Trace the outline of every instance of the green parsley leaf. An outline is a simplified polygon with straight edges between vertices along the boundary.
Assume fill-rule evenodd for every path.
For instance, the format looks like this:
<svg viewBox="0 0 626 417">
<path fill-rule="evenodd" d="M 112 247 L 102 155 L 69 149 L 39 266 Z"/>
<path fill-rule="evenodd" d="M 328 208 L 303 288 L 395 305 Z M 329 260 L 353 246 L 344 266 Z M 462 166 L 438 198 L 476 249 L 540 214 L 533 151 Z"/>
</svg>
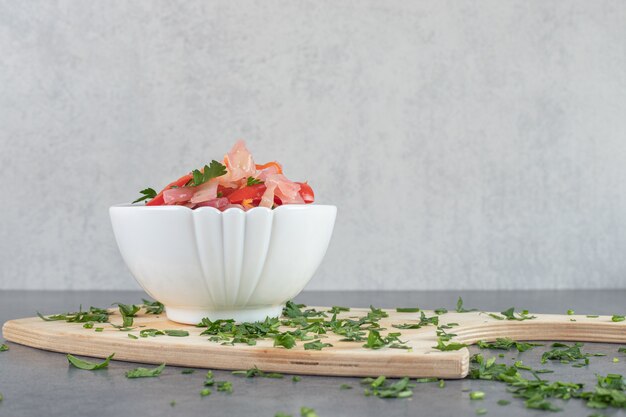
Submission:
<svg viewBox="0 0 626 417">
<path fill-rule="evenodd" d="M 294 336 L 288 332 L 284 332 L 286 333 L 281 333 L 275 336 L 274 337 L 274 345 L 275 347 L 280 346 L 285 347 L 283 348 L 289 349 L 293 348 L 296 344 L 296 342 Z"/>
<path fill-rule="evenodd" d="M 193 369 L 183 369 L 181 372 L 181 374 L 191 374 L 195 373 L 195 370 Z"/>
<path fill-rule="evenodd" d="M 367 396 L 373 395 L 382 398 L 407 398 L 412 396 L 412 389 L 415 385 L 410 383 L 409 378 L 405 377 L 394 383 L 390 384 L 389 383 L 383 375 L 375 379 L 367 378 L 361 382 L 370 386 L 363 392 Z"/>
<path fill-rule="evenodd" d="M 404 308 L 398 307 L 397 309 L 396 307 L 396 312 L 405 313 L 413 313 L 420 312 L 420 308 L 416 307 L 408 307 Z"/>
<path fill-rule="evenodd" d="M 300 376 L 296 375 L 295 374 L 292 378 L 293 383 L 294 382 L 298 382 L 301 381 L 302 378 Z"/>
<path fill-rule="evenodd" d="M 158 377 L 161 373 L 165 367 L 165 362 L 157 367 L 152 369 L 149 369 L 141 367 L 130 370 L 125 373 L 127 378 L 135 378 L 154 377 Z"/>
<path fill-rule="evenodd" d="M 537 346 L 544 346 L 541 344 L 530 343 L 524 342 L 518 342 L 513 340 L 509 338 L 497 338 L 495 342 L 487 342 L 481 340 L 477 342 L 478 347 L 482 349 L 489 349 L 510 350 L 511 348 L 515 348 L 520 352 L 524 352 Z"/>
<path fill-rule="evenodd" d="M 96 332 L 103 332 L 104 328 L 102 327 L 98 327 L 93 330 Z"/>
<path fill-rule="evenodd" d="M 140 306 L 134 305 L 129 305 L 118 303 L 114 303 L 111 305 L 117 305 L 123 320 L 122 328 L 126 328 L 131 327 L 133 323 L 133 317 L 135 317 L 137 312 L 140 310 Z"/>
<path fill-rule="evenodd" d="M 349 312 L 351 308 L 347 307 L 337 306 L 333 306 L 329 311 L 329 313 L 334 314 L 338 314 L 342 312 Z"/>
<path fill-rule="evenodd" d="M 162 314 L 164 311 L 164 305 L 158 301 L 152 301 L 144 299 L 142 299 L 143 303 L 143 307 L 146 309 L 146 313 L 151 314 Z"/>
<path fill-rule="evenodd" d="M 519 321 L 528 320 L 536 318 L 536 316 L 530 316 L 526 310 L 525 310 L 520 313 L 519 312 L 517 317 L 515 314 L 514 307 L 512 307 L 500 313 L 508 320 L 514 320 Z M 493 317 L 495 316 L 493 315 L 489 314 Z"/>
<path fill-rule="evenodd" d="M 140 191 L 140 195 L 141 193 L 143 195 L 131 203 L 132 204 L 142 201 L 155 198 L 157 194 L 157 193 L 154 189 L 150 188 L 146 188 L 146 189 Z"/>
<path fill-rule="evenodd" d="M 193 178 L 191 181 L 191 186 L 198 186 L 212 179 L 225 175 L 227 171 L 225 166 L 219 162 L 213 159 L 209 165 L 205 165 L 203 172 L 195 169 L 192 173 Z"/>
<path fill-rule="evenodd" d="M 462 343 L 453 342 L 446 344 L 444 342 L 441 337 L 438 339 L 438 343 L 436 347 L 435 345 L 433 348 L 441 351 L 452 351 L 459 350 L 463 348 L 467 347 L 467 345 Z"/>
<path fill-rule="evenodd" d="M 211 389 L 207 388 L 205 388 L 200 391 L 200 393 L 201 397 L 205 397 L 211 394 L 212 393 Z"/>
<path fill-rule="evenodd" d="M 439 379 L 439 385 L 438 383 L 439 388 L 445 388 L 446 384 L 445 380 L 441 379 L 440 381 Z"/>
<path fill-rule="evenodd" d="M 321 341 L 317 340 L 312 342 L 306 343 L 304 345 L 304 349 L 307 350 L 321 350 L 325 347 L 332 347 L 333 345 L 329 343 L 322 343 Z"/>
<path fill-rule="evenodd" d="M 567 311 L 567 315 L 573 315 L 575 314 L 574 310 L 568 309 Z"/>
<path fill-rule="evenodd" d="M 223 392 L 232 393 L 233 391 L 232 383 L 228 381 L 216 381 L 217 391 Z"/>
<path fill-rule="evenodd" d="M 277 378 L 283 378 L 283 375 L 279 373 L 267 373 L 261 370 L 256 366 L 244 371 L 233 371 L 232 374 L 235 375 L 244 375 L 248 378 L 256 377 Z"/>
<path fill-rule="evenodd" d="M 69 312 L 62 314 L 53 315 L 46 317 L 37 311 L 37 315 L 44 321 L 63 321 L 75 323 L 86 323 L 91 322 L 106 323 L 109 319 L 109 312 L 108 310 L 95 307 L 90 307 L 88 311 L 83 311 L 81 305 L 78 312 Z"/>
<path fill-rule="evenodd" d="M 353 389 L 353 387 L 347 384 L 341 384 L 340 387 L 341 390 Z"/>
<path fill-rule="evenodd" d="M 614 322 L 620 322 L 626 320 L 626 317 L 622 315 L 613 315 L 611 319 Z"/>
<path fill-rule="evenodd" d="M 460 313 L 464 313 L 474 311 L 476 311 L 476 309 L 474 309 L 468 310 L 463 307 L 463 299 L 460 297 L 459 296 L 457 301 L 456 308 L 456 312 Z"/>
<path fill-rule="evenodd" d="M 510 404 L 510 401 L 502 399 L 497 401 L 497 404 L 501 406 L 505 406 Z"/>
<path fill-rule="evenodd" d="M 485 398 L 485 393 L 481 391 L 474 391 L 469 393 L 469 398 L 472 400 L 481 400 Z"/>
<path fill-rule="evenodd" d="M 109 356 L 101 363 L 94 363 L 87 361 L 82 360 L 70 354 L 67 354 L 67 358 L 69 363 L 75 367 L 84 370 L 97 370 L 107 368 L 110 361 L 113 357 L 114 353 Z"/>
<path fill-rule="evenodd" d="M 128 338 L 137 340 L 138 338 L 138 337 L 132 334 L 129 333 L 127 334 Z"/>
<path fill-rule="evenodd" d="M 420 313 L 420 319 L 419 323 L 406 324 L 401 324 L 397 325 L 393 324 L 392 327 L 403 329 L 418 329 L 424 326 L 431 324 L 436 326 L 439 322 L 439 317 L 435 316 L 428 318 L 422 310 Z"/>
<path fill-rule="evenodd" d="M 435 314 L 440 315 L 448 313 L 448 310 L 444 308 L 437 308 L 439 309 L 435 309 L 434 312 Z"/>
<path fill-rule="evenodd" d="M 437 382 L 439 381 L 438 378 L 432 377 L 429 377 L 425 378 L 417 378 L 415 381 L 415 382 L 420 383 L 426 383 Z"/>
<path fill-rule="evenodd" d="M 305 407 L 301 407 L 300 413 L 301 415 L 301 417 L 318 417 L 315 410 L 311 408 Z"/>
<path fill-rule="evenodd" d="M 247 181 L 246 185 L 249 186 L 260 184 L 264 183 L 262 182 L 264 181 L 251 177 L 247 177 Z"/>
<path fill-rule="evenodd" d="M 598 315 L 586 315 L 587 318 L 597 318 L 600 316 Z"/>
<path fill-rule="evenodd" d="M 8 351 L 9 349 L 9 347 L 5 344 L 1 344 L 0 347 L 0 352 Z"/>
</svg>

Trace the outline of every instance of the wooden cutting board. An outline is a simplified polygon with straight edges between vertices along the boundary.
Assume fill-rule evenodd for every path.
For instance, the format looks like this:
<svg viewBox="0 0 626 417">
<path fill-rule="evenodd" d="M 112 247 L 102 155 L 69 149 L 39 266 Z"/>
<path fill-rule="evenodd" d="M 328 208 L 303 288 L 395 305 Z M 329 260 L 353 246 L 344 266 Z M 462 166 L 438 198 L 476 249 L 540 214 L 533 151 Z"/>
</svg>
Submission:
<svg viewBox="0 0 626 417">
<path fill-rule="evenodd" d="M 464 378 L 468 372 L 470 355 L 466 348 L 456 351 L 442 352 L 432 348 L 437 344 L 436 327 L 431 325 L 414 330 L 400 330 L 393 328 L 392 324 L 419 323 L 419 313 L 399 313 L 394 310 L 385 310 L 390 315 L 378 323 L 389 331 L 402 332 L 401 338 L 412 350 L 385 348 L 377 350 L 362 348 L 363 342 L 339 342 L 340 337 L 329 332 L 322 341 L 335 345 L 320 351 L 304 349 L 300 340 L 292 350 L 273 346 L 273 340 L 259 340 L 256 346 L 241 345 L 226 346 L 208 340 L 208 336 L 198 336 L 204 329 L 172 322 L 161 316 L 139 314 L 135 321 L 136 329 L 130 332 L 120 331 L 107 324 L 95 324 L 105 329 L 101 332 L 83 328 L 82 324 L 57 321 L 47 322 L 36 317 L 7 321 L 3 327 L 4 338 L 9 341 L 45 350 L 103 358 L 115 352 L 115 360 L 194 367 L 234 370 L 256 367 L 266 371 L 301 374 L 345 376 L 363 376 Z M 481 340 L 492 341 L 500 337 L 508 337 L 518 341 L 547 340 L 626 343 L 626 322 L 613 322 L 609 316 L 590 318 L 583 315 L 557 315 L 535 314 L 535 319 L 522 321 L 498 320 L 483 312 L 454 313 L 439 315 L 439 324 L 456 323 L 460 324 L 446 332 L 458 334 L 453 341 L 471 344 Z M 190 337 L 174 337 L 164 336 L 130 339 L 128 333 L 138 335 L 141 328 L 170 329 L 184 329 L 190 333 Z M 368 309 L 353 309 L 337 317 L 351 317 L 367 315 Z M 121 318 L 118 313 L 111 315 L 111 322 L 120 324 Z M 435 315 L 432 311 L 424 311 L 428 317 Z M 316 310 L 329 310 L 326 306 Z"/>
</svg>

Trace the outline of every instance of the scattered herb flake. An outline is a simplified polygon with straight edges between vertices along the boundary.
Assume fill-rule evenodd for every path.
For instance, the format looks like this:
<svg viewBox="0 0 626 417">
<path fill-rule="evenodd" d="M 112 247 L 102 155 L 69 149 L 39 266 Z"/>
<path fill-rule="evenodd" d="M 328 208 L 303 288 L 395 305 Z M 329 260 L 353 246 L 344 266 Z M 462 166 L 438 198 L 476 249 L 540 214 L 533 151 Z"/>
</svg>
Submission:
<svg viewBox="0 0 626 417">
<path fill-rule="evenodd" d="M 151 301 L 146 299 L 142 299 L 143 303 L 143 306 L 148 314 L 162 314 L 164 311 L 164 305 L 158 301 Z"/>
<path fill-rule="evenodd" d="M 146 189 L 140 191 L 140 194 L 142 194 L 142 196 L 132 202 L 131 204 L 134 204 L 138 202 L 150 199 L 152 199 L 156 197 L 157 193 L 154 189 L 150 188 L 146 188 Z"/>
<path fill-rule="evenodd" d="M 354 388 L 353 387 L 345 383 L 340 385 L 340 389 L 345 390 L 350 389 Z"/>
<path fill-rule="evenodd" d="M 480 400 L 484 399 L 485 395 L 485 393 L 481 391 L 473 391 L 469 393 L 469 398 L 472 400 Z"/>
<path fill-rule="evenodd" d="M 420 312 L 420 308 L 416 307 L 408 307 L 404 308 L 398 307 L 397 309 L 396 307 L 396 312 L 403 313 L 415 313 Z"/>
<path fill-rule="evenodd" d="M 301 407 L 300 413 L 301 415 L 301 417 L 318 417 L 315 410 L 311 408 L 305 407 Z"/>
<path fill-rule="evenodd" d="M 613 315 L 611 319 L 614 322 L 621 322 L 625 320 L 626 320 L 626 317 L 622 315 Z"/>
<path fill-rule="evenodd" d="M 115 326 L 121 329 L 124 328 L 130 328 L 133 324 L 133 319 L 136 315 L 136 313 L 140 310 L 140 306 L 134 305 L 128 305 L 120 303 L 115 303 L 112 305 L 117 305 L 123 320 L 123 323 L 121 327 Z"/>
<path fill-rule="evenodd" d="M 207 388 L 205 388 L 200 391 L 200 393 L 201 397 L 205 397 L 210 395 L 212 393 L 211 389 Z"/>
<path fill-rule="evenodd" d="M 524 352 L 535 347 L 544 345 L 540 344 L 523 342 L 518 342 L 513 340 L 509 338 L 497 338 L 495 342 L 487 342 L 481 340 L 477 342 L 478 347 L 482 349 L 488 349 L 509 350 L 513 348 L 517 349 L 520 352 Z"/>
<path fill-rule="evenodd" d="M 66 356 L 70 364 L 79 369 L 86 370 L 97 370 L 107 368 L 110 361 L 113 357 L 114 353 L 106 358 L 103 362 L 99 363 L 95 363 L 83 360 L 80 359 L 68 353 Z"/>
<path fill-rule="evenodd" d="M 263 182 L 262 180 L 252 177 L 247 177 L 247 184 L 245 185 L 250 186 L 260 184 L 264 183 Z"/>
<path fill-rule="evenodd" d="M 302 378 L 300 376 L 296 375 L 295 374 L 292 378 L 293 383 L 294 382 L 298 382 L 301 381 Z"/>
<path fill-rule="evenodd" d="M 193 369 L 183 369 L 181 372 L 181 374 L 191 374 L 195 373 L 195 370 Z"/>
<path fill-rule="evenodd" d="M 304 345 L 304 349 L 307 350 L 321 350 L 326 347 L 332 347 L 333 345 L 329 343 L 322 343 L 321 341 L 317 340 L 312 342 L 306 343 Z"/>
<path fill-rule="evenodd" d="M 510 402 L 511 401 L 502 399 L 497 401 L 497 404 L 501 406 L 505 406 L 510 404 Z"/>
<path fill-rule="evenodd" d="M 243 375 L 249 378 L 257 377 L 274 378 L 283 378 L 283 375 L 279 373 L 267 373 L 261 370 L 256 366 L 247 370 L 239 371 L 233 371 L 232 374 L 235 375 Z"/>
<path fill-rule="evenodd" d="M 154 377 L 158 377 L 161 373 L 165 367 L 165 362 L 157 367 L 152 369 L 148 369 L 146 368 L 140 367 L 127 371 L 125 375 L 128 378 L 135 378 Z"/>
<path fill-rule="evenodd" d="M 468 310 L 463 307 L 463 299 L 459 296 L 457 301 L 456 308 L 456 312 L 461 313 L 463 313 L 475 311 L 477 310 L 475 309 Z"/>
<path fill-rule="evenodd" d="M 9 347 L 5 344 L 1 344 L 0 347 L 0 352 L 8 351 L 9 349 Z"/>
</svg>

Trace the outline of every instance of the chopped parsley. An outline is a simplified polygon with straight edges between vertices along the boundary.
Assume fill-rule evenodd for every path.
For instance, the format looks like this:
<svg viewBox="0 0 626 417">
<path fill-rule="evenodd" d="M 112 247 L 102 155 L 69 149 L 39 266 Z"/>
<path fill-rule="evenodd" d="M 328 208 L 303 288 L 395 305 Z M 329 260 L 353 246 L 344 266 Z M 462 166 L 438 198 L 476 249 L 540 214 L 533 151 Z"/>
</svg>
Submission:
<svg viewBox="0 0 626 417">
<path fill-rule="evenodd" d="M 69 363 L 75 367 L 79 369 L 86 370 L 97 370 L 107 368 L 110 361 L 113 357 L 114 353 L 106 358 L 103 362 L 99 363 L 95 363 L 79 359 L 74 356 L 70 354 L 67 354 L 67 358 Z"/>
<path fill-rule="evenodd" d="M 614 322 L 621 322 L 625 320 L 626 320 L 626 317 L 622 315 L 613 315 L 611 319 Z"/>
<path fill-rule="evenodd" d="M 326 347 L 332 347 L 333 345 L 329 343 L 322 343 L 321 341 L 317 340 L 316 341 L 310 342 L 304 344 L 304 349 L 307 350 L 321 350 Z"/>
<path fill-rule="evenodd" d="M 469 393 L 469 398 L 472 400 L 481 400 L 485 398 L 485 393 L 481 391 L 473 391 Z"/>
<path fill-rule="evenodd" d="M 488 349 L 509 350 L 513 348 L 517 349 L 520 352 L 524 352 L 535 347 L 544 345 L 540 344 L 523 342 L 518 342 L 513 340 L 509 338 L 497 338 L 495 342 L 488 342 L 481 340 L 477 342 L 478 347 L 482 349 Z"/>
<path fill-rule="evenodd" d="M 131 204 L 134 204 L 138 202 L 146 200 L 155 198 L 157 194 L 157 193 L 154 189 L 150 188 L 146 188 L 146 189 L 139 191 L 142 196 L 132 202 Z"/>
<path fill-rule="evenodd" d="M 263 181 L 256 178 L 251 177 L 247 177 L 247 180 L 246 185 L 249 186 L 260 184 L 264 183 L 263 182 Z"/>
<path fill-rule="evenodd" d="M 81 305 L 78 312 L 69 312 L 62 314 L 51 315 L 46 317 L 37 311 L 37 315 L 44 321 L 62 321 L 80 323 L 96 322 L 101 323 L 106 323 L 109 319 L 109 311 L 105 309 L 94 307 L 90 307 L 87 311 L 83 311 Z"/>
<path fill-rule="evenodd" d="M 439 321 L 439 317 L 435 316 L 428 318 L 422 310 L 420 313 L 420 319 L 419 323 L 405 324 L 392 325 L 392 327 L 400 329 L 418 329 L 424 326 L 431 324 L 437 326 Z"/>
<path fill-rule="evenodd" d="M 468 310 L 463 307 L 463 299 L 459 296 L 457 301 L 456 308 L 456 312 L 461 313 L 465 313 L 467 312 L 478 311 L 475 309 Z"/>
<path fill-rule="evenodd" d="M 136 313 L 140 310 L 140 306 L 134 305 L 128 305 L 119 303 L 115 303 L 112 305 L 117 305 L 123 320 L 122 328 L 130 328 L 133 324 L 133 319 L 136 315 Z"/>
<path fill-rule="evenodd" d="M 398 307 L 400 308 L 396 308 L 396 312 L 405 313 L 413 313 L 420 312 L 420 308 L 416 307 L 412 307 L 402 308 Z"/>
<path fill-rule="evenodd" d="M 232 374 L 235 375 L 244 375 L 248 378 L 256 377 L 275 378 L 283 378 L 283 375 L 279 373 L 267 373 L 259 369 L 258 367 L 254 366 L 253 368 L 243 371 L 233 371 Z"/>
<path fill-rule="evenodd" d="M 5 344 L 0 344 L 0 352 L 4 352 L 9 350 L 9 347 Z"/>
<path fill-rule="evenodd" d="M 225 166 L 219 162 L 213 159 L 209 165 L 205 165 L 203 172 L 196 169 L 192 173 L 193 179 L 186 185 L 193 186 L 198 186 L 205 183 L 212 179 L 225 175 L 227 171 Z"/>
<path fill-rule="evenodd" d="M 154 377 L 158 377 L 161 373 L 165 367 L 165 362 L 157 367 L 152 369 L 149 369 L 141 367 L 130 370 L 125 373 L 127 378 L 135 378 Z"/>
<path fill-rule="evenodd" d="M 365 396 L 376 396 L 382 398 L 407 398 L 413 395 L 412 389 L 416 386 L 410 382 L 409 378 L 405 377 L 394 383 L 389 383 L 385 376 L 380 376 L 375 379 L 371 378 L 366 378 L 361 382 L 367 386 L 364 392 Z"/>
<path fill-rule="evenodd" d="M 500 320 L 514 320 L 519 321 L 528 320 L 536 318 L 536 316 L 530 316 L 528 310 L 524 310 L 516 315 L 514 307 L 512 307 L 500 313 L 502 316 L 493 313 L 489 313 L 490 317 Z"/>
<path fill-rule="evenodd" d="M 148 314 L 162 314 L 164 311 L 164 305 L 158 301 L 151 301 L 144 299 L 142 299 L 143 303 L 143 306 Z"/>
</svg>

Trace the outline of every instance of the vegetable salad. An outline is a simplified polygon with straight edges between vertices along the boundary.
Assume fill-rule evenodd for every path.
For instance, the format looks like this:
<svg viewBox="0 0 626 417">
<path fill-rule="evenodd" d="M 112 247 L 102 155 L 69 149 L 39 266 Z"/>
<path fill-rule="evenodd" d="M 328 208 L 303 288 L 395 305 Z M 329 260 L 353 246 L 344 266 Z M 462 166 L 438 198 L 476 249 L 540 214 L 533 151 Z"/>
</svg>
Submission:
<svg viewBox="0 0 626 417">
<path fill-rule="evenodd" d="M 214 160 L 203 168 L 194 170 L 168 185 L 158 193 L 150 187 L 141 191 L 142 196 L 133 202 L 147 201 L 146 206 L 180 205 L 195 209 L 201 207 L 213 207 L 222 211 L 232 207 L 246 210 L 256 207 L 274 208 L 286 204 L 306 204 L 314 202 L 314 192 L 306 182 L 293 182 L 283 175 L 282 167 L 277 161 L 263 164 L 255 164 L 252 155 L 246 147 L 244 141 L 238 141 L 224 157 L 222 163 Z"/>
</svg>

